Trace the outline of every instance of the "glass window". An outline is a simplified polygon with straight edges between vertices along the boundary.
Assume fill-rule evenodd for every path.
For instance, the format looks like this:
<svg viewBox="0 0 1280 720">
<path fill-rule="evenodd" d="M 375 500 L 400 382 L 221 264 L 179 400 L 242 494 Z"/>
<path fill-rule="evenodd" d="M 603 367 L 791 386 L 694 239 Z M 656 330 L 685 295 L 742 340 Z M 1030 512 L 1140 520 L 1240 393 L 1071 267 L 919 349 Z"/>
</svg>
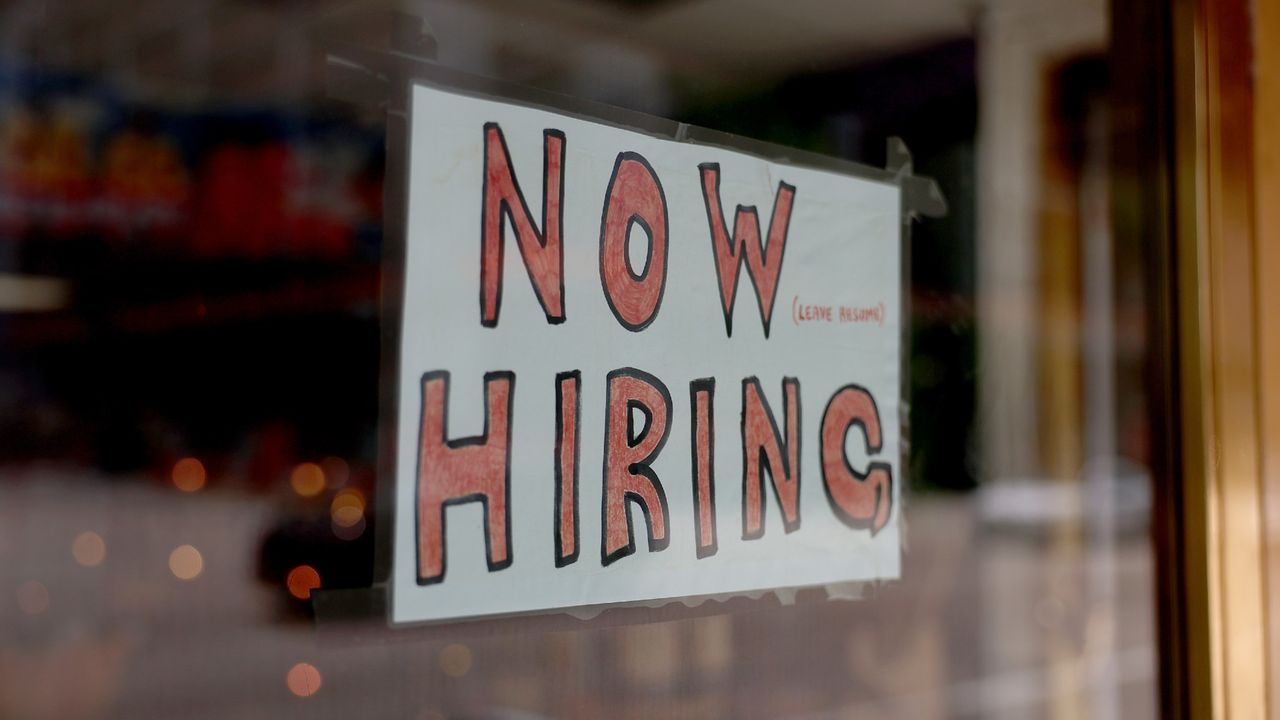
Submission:
<svg viewBox="0 0 1280 720">
<path fill-rule="evenodd" d="M 254 717 L 538 718 L 575 717 L 1139 718 L 1157 715 L 1146 359 L 1147 300 L 1137 240 L 1112 233 L 1112 75 L 1118 55 L 1105 2 L 916 3 L 729 0 L 427 0 L 409 3 L 154 2 L 13 0 L 0 5 L 0 592 L 0 716 L 17 718 Z M 374 581 L 379 449 L 381 351 L 390 326 L 380 312 L 387 140 L 385 111 L 352 95 L 386 96 L 376 77 L 337 88 L 330 57 L 395 48 L 457 70 L 884 168 L 889 137 L 903 138 L 917 174 L 936 180 L 949 212 L 912 223 L 910 256 L 909 460 L 903 497 L 903 577 L 849 600 L 803 591 L 690 612 L 671 606 L 624 625 L 602 618 L 547 624 L 538 616 L 495 624 L 389 630 L 383 615 L 347 605 L 318 617 L 312 593 L 369 588 Z"/>
</svg>

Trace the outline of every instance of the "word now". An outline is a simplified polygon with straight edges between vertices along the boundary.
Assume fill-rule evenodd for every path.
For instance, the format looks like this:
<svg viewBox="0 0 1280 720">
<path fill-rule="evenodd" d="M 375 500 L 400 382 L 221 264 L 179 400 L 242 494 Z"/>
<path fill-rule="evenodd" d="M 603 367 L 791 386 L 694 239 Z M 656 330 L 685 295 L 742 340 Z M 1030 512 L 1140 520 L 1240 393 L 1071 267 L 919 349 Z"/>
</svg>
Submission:
<svg viewBox="0 0 1280 720">
<path fill-rule="evenodd" d="M 566 136 L 561 130 L 544 130 L 544 185 L 541 229 L 535 223 L 513 171 L 509 151 L 499 125 L 491 122 L 484 125 L 484 174 L 482 212 L 480 316 L 483 327 L 497 326 L 503 293 L 504 239 L 505 219 L 515 230 L 516 244 L 548 324 L 559 324 L 566 320 L 562 231 Z M 637 152 L 618 153 L 605 195 L 599 239 L 599 268 L 602 288 L 609 307 L 620 326 L 638 333 L 651 325 L 660 308 L 666 285 L 669 232 L 667 199 L 661 182 L 650 163 Z M 726 330 L 731 337 L 734 306 L 741 266 L 745 264 L 754 289 L 766 339 L 769 333 L 796 189 L 783 181 L 778 184 L 765 247 L 755 206 L 737 205 L 732 237 L 728 233 L 720 199 L 720 166 L 716 162 L 698 165 Z M 647 237 L 647 258 L 640 272 L 633 269 L 626 249 L 632 226 L 639 227 Z"/>
<path fill-rule="evenodd" d="M 510 567 L 514 554 L 511 531 L 511 418 L 517 376 L 511 371 L 490 372 L 484 376 L 485 430 L 478 436 L 451 438 L 448 432 L 450 374 L 440 369 L 421 376 L 422 416 L 418 455 L 417 504 L 418 584 L 442 583 L 446 571 L 445 522 L 449 506 L 478 501 L 484 509 L 486 558 L 490 572 Z M 600 560 L 605 567 L 637 551 L 628 503 L 636 503 L 643 512 L 649 552 L 667 549 L 672 531 L 667 486 L 651 467 L 668 440 L 674 404 L 668 388 L 654 376 L 631 367 L 608 372 L 604 390 L 606 417 L 603 442 Z M 786 534 L 801 529 L 801 384 L 797 378 L 783 378 L 783 426 L 781 431 L 756 377 L 741 382 L 742 540 L 755 540 L 765 536 L 765 474 L 769 479 Z M 864 433 L 869 457 L 883 450 L 879 410 L 870 391 L 853 384 L 839 388 L 827 401 L 818 432 L 821 481 L 831 510 L 848 527 L 879 532 L 891 519 L 893 474 L 889 463 L 870 461 L 865 473 L 852 468 L 845 451 L 846 436 L 855 426 Z M 554 512 L 555 566 L 565 567 L 580 558 L 579 508 L 582 378 L 578 370 L 555 375 L 555 448 L 550 459 L 556 483 L 546 507 Z M 715 454 L 713 446 L 715 378 L 702 378 L 689 383 L 691 423 L 689 479 L 681 478 L 691 493 L 697 558 L 713 557 L 717 551 Z M 635 412 L 644 417 L 643 426 L 636 427 Z"/>
</svg>

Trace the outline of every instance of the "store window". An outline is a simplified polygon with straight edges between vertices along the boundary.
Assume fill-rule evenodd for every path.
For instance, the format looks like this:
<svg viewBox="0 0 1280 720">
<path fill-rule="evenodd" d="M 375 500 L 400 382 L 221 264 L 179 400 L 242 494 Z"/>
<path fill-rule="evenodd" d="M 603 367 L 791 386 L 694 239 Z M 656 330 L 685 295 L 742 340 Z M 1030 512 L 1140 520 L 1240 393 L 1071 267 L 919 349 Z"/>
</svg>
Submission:
<svg viewBox="0 0 1280 720">
<path fill-rule="evenodd" d="M 1139 240 L 1113 232 L 1116 47 L 1105 2 L 762 3 L 755 0 L 579 0 L 381 3 L 146 3 L 17 0 L 0 5 L 0 557 L 0 716 L 17 718 L 214 717 L 885 717 L 1152 717 L 1158 713 L 1148 384 L 1150 300 Z M 903 421 L 897 578 L 842 593 L 786 586 L 721 603 L 669 603 L 621 615 L 556 611 L 409 627 L 388 625 L 378 536 L 395 520 L 387 499 L 388 354 L 397 352 L 402 310 L 385 304 L 389 279 L 400 276 L 401 175 L 407 149 L 390 137 L 399 75 L 380 71 L 407 63 L 628 113 L 727 134 L 743 149 L 758 141 L 868 168 L 894 167 L 891 137 L 910 153 L 912 175 L 935 182 L 946 213 L 912 213 L 903 277 L 903 401 L 887 398 Z M 760 378 L 785 431 L 779 377 Z M 784 515 L 766 492 L 766 528 L 781 533 Z M 595 537 L 582 536 L 583 562 L 599 563 Z M 540 192 L 529 190 L 530 216 L 543 225 Z M 759 205 L 763 233 L 779 205 Z M 529 263 L 508 239 L 507 264 Z M 689 412 L 684 388 L 673 385 L 680 412 Z M 740 377 L 719 385 L 732 397 Z"/>
</svg>

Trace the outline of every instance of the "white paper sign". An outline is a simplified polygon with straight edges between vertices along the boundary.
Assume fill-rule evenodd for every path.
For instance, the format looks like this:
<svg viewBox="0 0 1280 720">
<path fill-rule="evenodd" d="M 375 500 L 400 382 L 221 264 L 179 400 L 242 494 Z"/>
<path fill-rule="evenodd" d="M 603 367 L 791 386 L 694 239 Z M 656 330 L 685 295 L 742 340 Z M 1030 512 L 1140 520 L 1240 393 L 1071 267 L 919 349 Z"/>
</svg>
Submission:
<svg viewBox="0 0 1280 720">
<path fill-rule="evenodd" d="M 401 354 L 391 620 L 404 623 L 896 578 L 900 571 L 900 192 L 894 184 L 764 161 L 748 154 L 662 139 L 564 115 L 418 85 L 412 95 L 406 264 Z"/>
</svg>

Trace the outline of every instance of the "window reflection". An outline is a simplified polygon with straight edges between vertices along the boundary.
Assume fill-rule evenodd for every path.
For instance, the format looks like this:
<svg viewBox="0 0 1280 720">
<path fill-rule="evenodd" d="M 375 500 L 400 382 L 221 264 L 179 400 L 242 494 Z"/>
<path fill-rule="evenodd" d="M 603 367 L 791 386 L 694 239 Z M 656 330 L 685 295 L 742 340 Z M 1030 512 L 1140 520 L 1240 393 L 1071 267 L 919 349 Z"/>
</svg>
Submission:
<svg viewBox="0 0 1280 720">
<path fill-rule="evenodd" d="M 7 717 L 326 716 L 363 717 L 1142 717 L 1156 714 L 1146 425 L 1142 288 L 1117 287 L 1140 260 L 1111 229 L 1108 8 L 1098 3 L 890 3 L 585 0 L 386 3 L 122 3 L 117 0 L 15 1 L 0 6 L 0 622 L 0 715 Z M 315 596 L 372 584 L 375 559 L 384 124 L 378 109 L 342 103 L 327 94 L 325 55 L 348 43 L 384 47 L 411 22 L 398 9 L 426 18 L 435 34 L 417 43 L 448 66 L 881 166 L 888 136 L 904 137 L 920 174 L 938 179 L 951 214 L 913 226 L 911 259 L 910 466 L 903 579 L 853 600 L 825 600 L 811 591 L 651 617 L 639 625 L 584 620 L 578 629 L 542 629 L 534 619 L 499 632 L 391 632 L 379 616 L 316 620 Z"/>
</svg>

